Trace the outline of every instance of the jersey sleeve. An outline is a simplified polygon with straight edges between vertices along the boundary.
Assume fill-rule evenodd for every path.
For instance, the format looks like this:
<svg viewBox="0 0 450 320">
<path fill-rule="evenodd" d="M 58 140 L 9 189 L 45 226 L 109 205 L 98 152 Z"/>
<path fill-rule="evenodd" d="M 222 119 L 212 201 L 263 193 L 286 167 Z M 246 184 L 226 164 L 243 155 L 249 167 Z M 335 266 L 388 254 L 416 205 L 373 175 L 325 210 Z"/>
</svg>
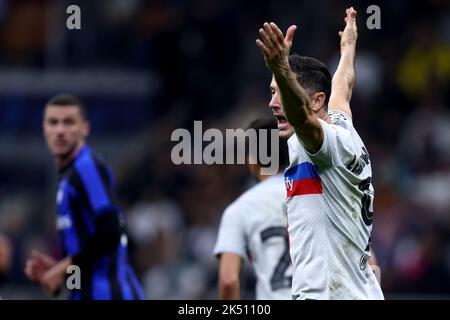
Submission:
<svg viewBox="0 0 450 320">
<path fill-rule="evenodd" d="M 332 118 L 333 124 L 330 124 L 321 119 L 318 120 L 322 126 L 324 134 L 324 139 L 321 148 L 316 153 L 312 154 L 305 149 L 313 163 L 320 169 L 324 170 L 339 163 L 342 163 L 346 164 L 352 161 L 355 157 L 356 151 L 353 143 L 352 132 L 354 129 L 350 118 L 344 113 L 335 111 L 330 113 L 330 118 Z"/>
<path fill-rule="evenodd" d="M 243 224 L 242 214 L 243 210 L 242 206 L 238 206 L 234 205 L 226 209 L 222 217 L 220 225 L 216 244 L 214 250 L 214 255 L 218 256 L 223 253 L 233 253 L 243 258 L 247 257 L 246 256 L 246 243 L 245 230 Z"/>
</svg>

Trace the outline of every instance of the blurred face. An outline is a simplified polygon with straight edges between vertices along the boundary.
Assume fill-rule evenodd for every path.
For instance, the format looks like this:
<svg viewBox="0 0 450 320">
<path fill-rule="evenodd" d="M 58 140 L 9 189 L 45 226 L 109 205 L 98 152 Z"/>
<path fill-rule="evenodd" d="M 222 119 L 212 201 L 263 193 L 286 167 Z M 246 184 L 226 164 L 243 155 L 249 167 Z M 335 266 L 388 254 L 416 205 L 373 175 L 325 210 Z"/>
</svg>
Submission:
<svg viewBox="0 0 450 320">
<path fill-rule="evenodd" d="M 77 106 L 56 106 L 48 105 L 45 110 L 43 126 L 45 139 L 48 147 L 52 155 L 60 159 L 66 159 L 74 155 L 74 153 L 84 142 L 89 132 L 89 124 L 82 116 L 80 110 Z"/>
<path fill-rule="evenodd" d="M 269 105 L 270 108 L 277 121 L 279 133 L 280 137 L 284 138 L 288 138 L 294 133 L 294 129 L 287 121 L 281 101 L 279 90 L 274 78 L 272 76 L 272 80 L 270 85 L 271 93 L 271 99 Z"/>
</svg>

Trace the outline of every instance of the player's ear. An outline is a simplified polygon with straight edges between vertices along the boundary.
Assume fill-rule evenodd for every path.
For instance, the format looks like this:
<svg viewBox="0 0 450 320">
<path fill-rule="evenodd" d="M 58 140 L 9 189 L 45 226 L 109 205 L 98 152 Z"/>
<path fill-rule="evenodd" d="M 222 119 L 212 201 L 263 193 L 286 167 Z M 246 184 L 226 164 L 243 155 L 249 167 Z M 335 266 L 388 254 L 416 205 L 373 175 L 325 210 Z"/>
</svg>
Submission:
<svg viewBox="0 0 450 320">
<path fill-rule="evenodd" d="M 319 112 L 320 110 L 323 106 L 324 105 L 326 96 L 324 92 L 320 92 L 316 93 L 312 96 L 311 103 L 312 108 L 315 113 Z"/>
</svg>

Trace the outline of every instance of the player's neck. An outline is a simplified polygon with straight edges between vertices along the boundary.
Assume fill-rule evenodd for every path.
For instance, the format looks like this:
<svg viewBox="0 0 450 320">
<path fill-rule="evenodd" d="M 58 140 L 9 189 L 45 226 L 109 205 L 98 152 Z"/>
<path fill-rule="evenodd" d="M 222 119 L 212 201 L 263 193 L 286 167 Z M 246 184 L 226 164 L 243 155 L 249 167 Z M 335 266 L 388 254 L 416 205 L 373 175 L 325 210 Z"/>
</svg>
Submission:
<svg viewBox="0 0 450 320">
<path fill-rule="evenodd" d="M 70 153 L 61 157 L 56 157 L 55 159 L 56 165 L 58 169 L 61 169 L 67 166 L 77 155 L 84 146 L 85 145 L 85 141 L 81 141 Z"/>
<path fill-rule="evenodd" d="M 323 108 L 322 108 L 319 110 L 321 111 L 316 114 L 318 118 L 322 119 L 323 120 L 328 123 L 330 123 L 331 122 L 329 118 L 328 112 Z"/>
<path fill-rule="evenodd" d="M 320 108 L 320 112 L 319 110 L 316 114 L 316 117 L 323 120 L 324 121 L 329 122 L 328 112 L 323 108 Z"/>
</svg>

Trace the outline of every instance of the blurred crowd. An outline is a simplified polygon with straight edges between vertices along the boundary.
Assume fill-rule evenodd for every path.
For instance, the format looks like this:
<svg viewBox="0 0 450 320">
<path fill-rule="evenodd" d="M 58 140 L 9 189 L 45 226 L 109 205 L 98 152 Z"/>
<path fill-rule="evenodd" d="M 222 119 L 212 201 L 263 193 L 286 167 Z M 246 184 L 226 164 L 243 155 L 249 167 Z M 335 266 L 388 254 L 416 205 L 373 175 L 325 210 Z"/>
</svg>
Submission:
<svg viewBox="0 0 450 320">
<path fill-rule="evenodd" d="M 69 74 L 77 70 L 115 70 L 152 76 L 146 91 L 130 93 L 83 91 L 82 84 L 73 82 L 75 92 L 87 103 L 93 128 L 91 144 L 111 164 L 117 180 L 118 200 L 126 211 L 132 258 L 148 299 L 217 299 L 217 261 L 212 253 L 222 212 L 227 205 L 254 183 L 244 165 L 174 165 L 171 160 L 171 134 L 177 127 L 193 130 L 193 120 L 203 120 L 203 128 L 243 128 L 256 117 L 269 115 L 270 77 L 255 41 L 259 27 L 267 20 L 276 21 L 284 30 L 292 23 L 300 27 L 295 36 L 292 51 L 316 57 L 327 63 L 333 74 L 339 59 L 338 31 L 343 29 L 345 7 L 353 5 L 358 12 L 357 81 L 351 104 L 355 126 L 365 142 L 371 156 L 376 194 L 372 244 L 381 268 L 382 284 L 386 297 L 450 297 L 450 90 L 450 7 L 447 1 L 431 0 L 426 3 L 406 1 L 378 1 L 381 11 L 381 30 L 366 29 L 367 8 L 373 1 L 325 1 L 235 0 L 191 1 L 163 0 L 148 1 L 132 0 L 63 1 L 41 0 L 0 0 L 0 137 L 2 144 L 0 159 L 0 295 L 4 298 L 45 298 L 38 287 L 27 282 L 23 274 L 24 261 L 31 247 L 39 247 L 57 257 L 60 251 L 54 225 L 55 195 L 57 176 L 41 138 L 41 110 L 49 93 L 23 88 L 11 92 L 1 88 L 10 80 L 1 77 L 4 72 L 61 70 Z M 65 30 L 66 6 L 77 3 L 81 9 L 81 31 Z M 252 299 L 254 280 L 250 267 L 246 264 L 243 271 L 243 297 Z"/>
</svg>

